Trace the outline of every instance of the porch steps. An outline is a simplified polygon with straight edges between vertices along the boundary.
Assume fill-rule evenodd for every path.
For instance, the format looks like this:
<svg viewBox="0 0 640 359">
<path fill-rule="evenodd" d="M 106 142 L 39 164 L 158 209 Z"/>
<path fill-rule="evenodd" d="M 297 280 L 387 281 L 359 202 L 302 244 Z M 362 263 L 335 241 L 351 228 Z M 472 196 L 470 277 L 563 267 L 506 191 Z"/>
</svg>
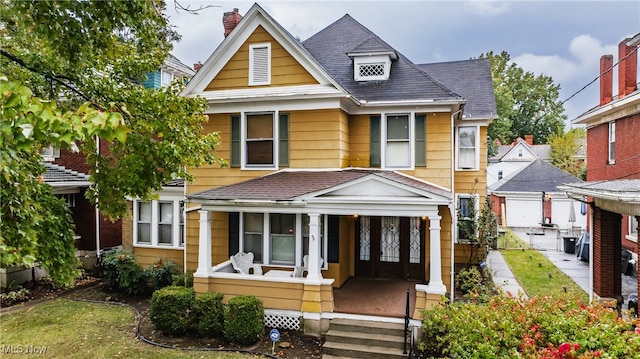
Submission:
<svg viewBox="0 0 640 359">
<path fill-rule="evenodd" d="M 326 334 L 323 349 L 323 359 L 344 358 L 361 358 L 365 359 L 376 358 L 407 358 L 408 354 L 403 354 L 404 328 L 403 324 L 345 319 L 332 319 L 330 325 L 329 330 Z"/>
</svg>

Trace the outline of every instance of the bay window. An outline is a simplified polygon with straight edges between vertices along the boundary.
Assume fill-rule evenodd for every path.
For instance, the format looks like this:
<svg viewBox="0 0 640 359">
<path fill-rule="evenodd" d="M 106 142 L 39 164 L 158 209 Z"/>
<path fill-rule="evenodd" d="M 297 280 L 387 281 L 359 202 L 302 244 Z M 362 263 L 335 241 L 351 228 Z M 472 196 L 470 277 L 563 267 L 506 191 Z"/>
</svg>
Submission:
<svg viewBox="0 0 640 359">
<path fill-rule="evenodd" d="M 135 246 L 149 246 L 182 248 L 184 245 L 184 202 L 178 199 L 170 200 L 162 200 L 144 201 L 134 200 L 133 236 Z"/>
</svg>

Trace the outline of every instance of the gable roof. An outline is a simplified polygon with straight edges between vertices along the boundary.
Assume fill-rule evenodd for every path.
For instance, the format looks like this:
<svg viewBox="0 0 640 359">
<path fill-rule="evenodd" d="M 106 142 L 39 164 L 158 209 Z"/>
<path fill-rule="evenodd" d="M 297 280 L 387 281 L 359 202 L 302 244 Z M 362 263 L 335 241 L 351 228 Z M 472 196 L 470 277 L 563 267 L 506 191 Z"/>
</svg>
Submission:
<svg viewBox="0 0 640 359">
<path fill-rule="evenodd" d="M 417 65 L 422 69 L 447 87 L 467 100 L 464 111 L 463 119 L 494 119 L 498 118 L 490 64 L 488 59 L 473 59 L 468 60 L 434 63 Z"/>
<path fill-rule="evenodd" d="M 43 175 L 44 182 L 54 187 L 57 185 L 62 185 L 69 186 L 67 185 L 89 186 L 89 176 L 83 173 L 71 170 L 59 165 L 47 162 L 44 162 L 44 164 L 46 171 Z"/>
<path fill-rule="evenodd" d="M 519 146 L 525 147 L 531 153 L 535 156 L 547 162 L 551 159 L 550 154 L 551 146 L 548 144 L 531 145 L 523 139 L 519 137 L 512 144 L 506 145 L 502 145 L 498 147 L 498 152 L 493 156 L 489 158 L 489 162 L 500 162 L 506 160 L 505 156 L 506 157 Z"/>
<path fill-rule="evenodd" d="M 565 184 L 583 182 L 582 180 L 540 159 L 537 159 L 512 176 L 496 184 L 492 192 L 559 192 L 558 186 Z"/>
<path fill-rule="evenodd" d="M 187 195 L 188 199 L 198 201 L 222 201 L 235 200 L 246 201 L 250 200 L 259 201 L 294 201 L 306 196 L 314 196 L 325 191 L 338 188 L 351 182 L 361 181 L 368 177 L 374 177 L 383 181 L 389 181 L 394 184 L 415 190 L 416 192 L 431 193 L 439 197 L 451 198 L 451 192 L 441 187 L 393 171 L 347 168 L 335 170 L 284 170 L 242 182 Z"/>
<path fill-rule="evenodd" d="M 464 102 L 463 98 L 426 73 L 403 55 L 398 52 L 398 59 L 392 63 L 389 79 L 384 81 L 374 81 L 360 82 L 355 80 L 352 60 L 347 54 L 354 50 L 381 51 L 395 50 L 371 31 L 347 14 L 332 24 L 317 33 L 302 43 L 307 50 L 337 82 L 353 96 L 362 102 L 376 102 L 410 100 L 448 100 Z"/>
</svg>

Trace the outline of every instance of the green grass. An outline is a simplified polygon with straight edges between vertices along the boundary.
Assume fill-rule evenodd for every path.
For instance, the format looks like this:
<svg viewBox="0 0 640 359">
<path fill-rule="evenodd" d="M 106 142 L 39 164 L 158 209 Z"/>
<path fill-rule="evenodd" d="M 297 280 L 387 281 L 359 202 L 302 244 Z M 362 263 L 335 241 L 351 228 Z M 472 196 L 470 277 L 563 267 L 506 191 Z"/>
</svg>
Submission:
<svg viewBox="0 0 640 359">
<path fill-rule="evenodd" d="M 237 353 L 202 351 L 186 351 L 159 348 L 139 341 L 135 336 L 136 322 L 133 310 L 122 306 L 72 301 L 63 299 L 59 299 L 38 305 L 14 313 L 2 315 L 0 319 L 0 356 L 4 355 L 10 348 L 16 352 L 30 349 L 34 352 L 44 350 L 43 357 L 54 358 L 213 358 L 238 359 L 255 357 Z"/>
<path fill-rule="evenodd" d="M 561 298 L 573 298 L 577 297 L 585 303 L 588 303 L 589 299 L 588 294 L 581 289 L 574 281 L 558 268 L 540 252 L 536 250 L 528 248 L 528 244 L 520 239 L 510 231 L 508 230 L 504 237 L 508 237 L 510 242 L 508 248 L 521 248 L 517 249 L 500 250 L 500 251 L 511 270 L 528 297 L 544 295 L 549 295 Z M 520 243 L 512 243 L 516 241 Z"/>
</svg>

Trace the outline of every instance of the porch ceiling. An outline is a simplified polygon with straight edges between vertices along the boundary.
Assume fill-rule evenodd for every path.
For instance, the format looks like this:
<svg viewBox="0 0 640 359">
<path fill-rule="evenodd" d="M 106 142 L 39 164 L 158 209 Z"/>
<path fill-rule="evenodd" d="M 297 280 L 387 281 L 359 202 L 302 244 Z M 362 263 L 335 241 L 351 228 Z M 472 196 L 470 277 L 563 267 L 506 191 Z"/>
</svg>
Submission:
<svg viewBox="0 0 640 359">
<path fill-rule="evenodd" d="M 583 196 L 592 197 L 598 207 L 616 213 L 640 216 L 640 179 L 632 179 L 630 180 L 596 181 L 568 184 L 558 188 L 564 190 L 572 197 L 579 197 Z"/>
</svg>

